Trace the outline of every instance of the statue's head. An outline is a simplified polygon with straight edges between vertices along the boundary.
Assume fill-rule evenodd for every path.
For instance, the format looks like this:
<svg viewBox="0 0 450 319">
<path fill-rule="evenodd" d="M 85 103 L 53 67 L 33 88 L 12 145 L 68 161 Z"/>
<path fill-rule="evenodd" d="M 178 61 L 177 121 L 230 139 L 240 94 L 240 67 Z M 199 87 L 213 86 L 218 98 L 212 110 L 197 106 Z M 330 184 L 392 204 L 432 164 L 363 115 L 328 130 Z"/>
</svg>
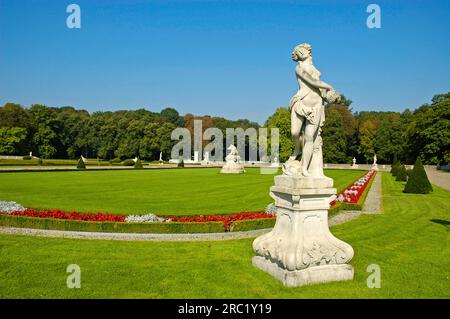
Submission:
<svg viewBox="0 0 450 319">
<path fill-rule="evenodd" d="M 291 56 L 294 61 L 303 61 L 312 56 L 312 49 L 311 45 L 307 43 L 302 43 L 304 44 L 297 45 L 294 49 L 291 55 Z"/>
</svg>

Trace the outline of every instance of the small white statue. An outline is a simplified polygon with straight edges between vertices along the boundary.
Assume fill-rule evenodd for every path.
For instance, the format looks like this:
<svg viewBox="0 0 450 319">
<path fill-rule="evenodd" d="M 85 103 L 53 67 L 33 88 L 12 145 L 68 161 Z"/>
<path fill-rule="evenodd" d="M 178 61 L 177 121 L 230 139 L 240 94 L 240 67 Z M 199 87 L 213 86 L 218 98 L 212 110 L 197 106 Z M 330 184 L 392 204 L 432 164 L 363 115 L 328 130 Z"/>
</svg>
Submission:
<svg viewBox="0 0 450 319">
<path fill-rule="evenodd" d="M 354 157 L 352 161 L 352 163 L 353 163 L 351 167 L 357 169 L 355 168 L 359 168 L 359 166 L 360 165 L 356 164 L 356 158 Z"/>
<path fill-rule="evenodd" d="M 162 156 L 162 152 L 160 152 L 159 159 L 160 163 L 161 162 L 163 161 Z"/>
<path fill-rule="evenodd" d="M 222 167 L 221 172 L 222 173 L 243 173 L 245 172 L 243 164 L 241 164 L 240 159 L 241 159 L 239 155 L 238 156 L 238 151 L 235 145 L 230 145 L 228 149 L 231 152 L 225 157 L 226 162 L 224 166 Z"/>
<path fill-rule="evenodd" d="M 84 163 L 88 162 L 87 161 L 87 159 L 82 155 L 81 154 L 81 158 Z"/>
<path fill-rule="evenodd" d="M 138 159 L 138 157 L 137 156 L 132 160 L 136 163 Z"/>
<path fill-rule="evenodd" d="M 374 153 L 373 162 L 372 169 L 374 170 L 378 170 L 377 159 L 376 153 L 375 155 Z"/>
</svg>

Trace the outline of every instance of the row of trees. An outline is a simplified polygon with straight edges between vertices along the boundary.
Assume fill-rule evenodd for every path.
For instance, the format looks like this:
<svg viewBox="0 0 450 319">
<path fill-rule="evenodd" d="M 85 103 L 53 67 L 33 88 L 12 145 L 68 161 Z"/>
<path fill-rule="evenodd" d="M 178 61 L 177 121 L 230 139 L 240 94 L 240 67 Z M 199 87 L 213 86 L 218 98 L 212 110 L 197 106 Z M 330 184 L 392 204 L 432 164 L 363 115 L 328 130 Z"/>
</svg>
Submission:
<svg viewBox="0 0 450 319">
<path fill-rule="evenodd" d="M 158 160 L 160 151 L 166 159 L 170 157 L 171 150 L 175 142 L 171 140 L 171 133 L 177 127 L 185 127 L 192 131 L 194 119 L 202 120 L 204 129 L 211 127 L 221 128 L 225 132 L 225 127 L 257 127 L 259 124 L 244 120 L 231 121 L 223 118 L 206 116 L 200 117 L 195 117 L 191 114 L 186 114 L 183 118 L 174 108 L 167 108 L 158 113 L 148 111 L 143 109 L 132 111 L 96 112 L 90 114 L 84 110 L 78 110 L 72 107 L 66 107 L 56 108 L 43 105 L 35 104 L 28 108 L 12 103 L 6 103 L 0 110 L 0 155 L 24 155 L 32 151 L 34 155 L 44 158 L 77 158 L 81 155 L 93 158 L 111 159 L 117 157 L 124 159 L 138 156 L 143 159 L 150 160 Z"/>
<path fill-rule="evenodd" d="M 44 158 L 76 158 L 80 156 L 108 159 L 116 157 L 125 158 L 139 157 L 148 160 L 158 160 L 160 150 L 167 159 L 175 142 L 171 140 L 171 131 L 177 127 L 187 127 L 193 134 L 193 124 L 195 119 L 200 119 L 204 130 L 210 127 L 217 127 L 225 133 L 226 128 L 258 128 L 259 124 L 245 119 L 233 121 L 218 117 L 204 116 L 199 118 L 189 113 L 182 117 L 174 108 L 167 108 L 158 113 L 142 109 L 133 111 L 97 112 L 90 114 L 86 111 L 68 107 L 55 108 L 37 104 L 27 108 L 17 104 L 7 103 L 0 110 L 0 155 L 24 155 L 31 151 L 35 154 Z M 450 160 L 450 93 L 435 95 L 431 104 L 424 104 L 412 112 L 408 109 L 401 113 L 395 112 L 352 112 L 350 106 L 352 102 L 344 97 L 338 104 L 326 105 L 326 119 L 322 134 L 324 161 L 330 163 L 351 163 L 351 158 L 356 157 L 359 163 L 370 162 L 376 153 L 379 163 L 391 163 L 395 154 L 404 163 L 412 164 L 418 156 L 427 164 L 447 164 Z M 290 131 L 290 115 L 287 108 L 280 108 L 265 122 L 265 127 L 280 129 L 280 161 L 284 161 L 291 155 L 293 148 Z"/>
<path fill-rule="evenodd" d="M 395 155 L 404 163 L 413 164 L 418 156 L 425 164 L 447 164 L 450 160 L 450 91 L 449 93 L 436 95 L 432 98 L 432 103 L 423 105 L 413 111 L 407 109 L 403 112 L 360 112 L 352 113 L 350 106 L 352 102 L 344 97 L 338 104 L 326 105 L 326 120 L 322 131 L 324 161 L 328 163 L 350 163 L 354 156 L 360 164 L 372 162 L 373 156 L 377 155 L 378 163 L 392 163 Z M 264 123 L 268 127 L 280 127 L 280 160 L 286 160 L 292 152 L 293 144 L 290 138 L 290 114 L 286 108 L 280 108 Z"/>
</svg>

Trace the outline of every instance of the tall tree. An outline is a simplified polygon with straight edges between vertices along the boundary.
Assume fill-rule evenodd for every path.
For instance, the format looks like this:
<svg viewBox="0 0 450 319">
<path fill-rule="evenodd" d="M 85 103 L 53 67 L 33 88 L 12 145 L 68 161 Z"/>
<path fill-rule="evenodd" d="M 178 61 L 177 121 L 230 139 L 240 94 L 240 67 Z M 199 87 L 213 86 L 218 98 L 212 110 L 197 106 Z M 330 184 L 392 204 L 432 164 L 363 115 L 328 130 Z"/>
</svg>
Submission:
<svg viewBox="0 0 450 319">
<path fill-rule="evenodd" d="M 60 123 L 57 119 L 57 114 L 55 110 L 44 105 L 35 104 L 31 106 L 30 111 L 32 119 L 32 124 L 34 129 L 33 142 L 40 156 L 44 158 L 49 158 L 56 154 L 58 150 L 58 146 L 60 142 L 58 138 L 58 134 L 60 127 Z"/>
<path fill-rule="evenodd" d="M 287 108 L 278 108 L 273 115 L 268 118 L 265 124 L 265 127 L 270 128 L 279 128 L 279 147 L 280 145 L 279 161 L 283 162 L 287 160 L 292 154 L 294 149 L 294 144 L 291 137 L 290 113 Z"/>
<path fill-rule="evenodd" d="M 323 128 L 322 136 L 323 140 L 323 153 L 324 161 L 328 163 L 344 163 L 348 161 L 348 157 L 346 153 L 347 145 L 347 140 L 345 137 L 345 129 L 343 117 L 340 112 L 336 110 L 331 110 L 333 111 L 328 112 L 326 121 L 325 122 Z"/>
<path fill-rule="evenodd" d="M 0 154 L 11 155 L 17 155 L 24 154 L 22 145 L 27 137 L 27 132 L 26 128 L 20 127 L 0 127 Z"/>
</svg>

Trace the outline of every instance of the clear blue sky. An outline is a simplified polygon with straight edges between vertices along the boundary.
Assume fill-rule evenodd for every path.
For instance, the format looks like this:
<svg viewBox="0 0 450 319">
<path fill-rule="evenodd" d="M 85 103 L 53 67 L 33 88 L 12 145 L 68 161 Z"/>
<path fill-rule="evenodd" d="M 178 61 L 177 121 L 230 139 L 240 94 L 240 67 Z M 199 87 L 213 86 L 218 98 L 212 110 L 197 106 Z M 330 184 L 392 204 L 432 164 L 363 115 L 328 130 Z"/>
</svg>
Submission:
<svg viewBox="0 0 450 319">
<path fill-rule="evenodd" d="M 450 1 L 377 1 L 174 1 L 92 0 L 48 1 L 0 0 L 0 103 L 15 102 L 27 106 L 38 103 L 54 106 L 70 105 L 90 111 L 145 108 L 154 111 L 170 106 L 185 114 L 224 116 L 231 119 L 246 118 L 263 123 L 276 107 L 285 106 L 297 89 L 290 53 L 295 45 L 304 42 L 312 43 L 315 65 L 322 73 L 322 79 L 353 100 L 353 110 L 391 110 L 400 111 L 428 102 L 434 94 L 450 91 Z M 66 6 L 71 3 L 80 4 L 82 28 L 78 30 L 66 28 Z M 371 2 L 381 5 L 382 29 L 368 29 L 366 8 Z"/>
</svg>

